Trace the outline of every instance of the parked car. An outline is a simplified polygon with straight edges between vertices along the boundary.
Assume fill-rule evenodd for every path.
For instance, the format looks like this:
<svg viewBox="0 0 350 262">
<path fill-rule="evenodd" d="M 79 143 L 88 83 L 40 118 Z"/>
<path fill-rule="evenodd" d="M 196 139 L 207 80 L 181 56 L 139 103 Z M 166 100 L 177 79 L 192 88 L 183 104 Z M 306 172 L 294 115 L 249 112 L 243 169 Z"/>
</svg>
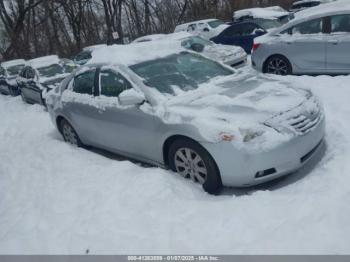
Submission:
<svg viewBox="0 0 350 262">
<path fill-rule="evenodd" d="M 174 33 L 183 32 L 188 32 L 192 34 L 199 35 L 206 39 L 209 39 L 217 35 L 223 31 L 224 29 L 228 27 L 229 26 L 222 21 L 223 20 L 215 19 L 208 19 L 204 20 L 194 21 L 192 22 L 183 24 L 176 26 Z"/>
<path fill-rule="evenodd" d="M 52 55 L 33 59 L 28 61 L 27 66 L 24 67 L 20 73 L 17 79 L 20 88 L 23 101 L 27 103 L 36 104 L 34 103 L 45 105 L 45 97 L 47 93 L 56 86 L 60 84 L 62 80 L 72 72 L 77 66 L 71 61 L 66 59 L 59 59 L 57 55 Z"/>
<path fill-rule="evenodd" d="M 250 54 L 253 46 L 254 40 L 257 37 L 266 34 L 270 30 L 279 27 L 283 24 L 274 19 L 251 19 L 253 20 L 232 23 L 232 25 L 226 29 L 221 33 L 215 37 L 210 40 L 217 44 L 230 45 L 240 46 L 244 49 L 246 53 Z"/>
<path fill-rule="evenodd" d="M 153 35 L 145 36 L 135 40 L 133 43 L 138 43 L 154 41 L 162 41 L 177 42 L 186 49 L 201 53 L 206 56 L 214 60 L 219 61 L 230 66 L 237 68 L 244 66 L 247 62 L 247 55 L 245 51 L 240 47 L 236 46 L 231 46 L 219 45 L 214 43 L 199 36 L 195 36 L 189 33 L 185 32 L 176 33 L 165 35 Z"/>
<path fill-rule="evenodd" d="M 89 46 L 84 48 L 83 49 L 79 54 L 78 54 L 74 57 L 73 61 L 78 65 L 83 65 L 87 63 L 91 58 L 91 53 L 95 50 L 99 48 L 101 48 L 106 46 L 108 45 L 102 44 L 98 45 Z"/>
<path fill-rule="evenodd" d="M 76 71 L 57 88 L 49 94 L 47 101 L 49 112 L 53 122 L 66 142 L 78 146 L 87 145 L 100 148 L 145 162 L 169 168 L 183 176 L 201 184 L 208 193 L 215 193 L 223 186 L 252 186 L 286 175 L 300 168 L 316 153 L 324 138 L 324 116 L 322 107 L 310 91 L 265 77 L 240 73 L 202 56 L 175 46 L 170 49 L 168 44 L 163 47 L 160 42 L 152 46 L 143 44 L 118 47 L 109 47 L 94 52 L 91 63 Z M 155 54 L 148 50 L 159 50 Z"/>
<path fill-rule="evenodd" d="M 13 60 L 1 63 L 0 66 L 0 93 L 7 95 L 18 96 L 20 93 L 16 79 L 20 71 L 22 70 L 26 63 L 26 61 L 22 59 L 16 59 L 18 60 Z"/>
<path fill-rule="evenodd" d="M 327 3 L 333 2 L 336 0 L 297 0 L 295 1 L 294 1 L 290 10 L 290 12 L 297 12 L 313 7 L 318 6 L 322 4 Z"/>
<path fill-rule="evenodd" d="M 293 15 L 281 7 L 279 6 L 270 6 L 272 7 L 258 8 L 253 8 L 245 9 L 234 12 L 233 19 L 234 22 L 238 22 L 247 20 L 258 19 L 268 19 L 277 20 L 282 23 L 288 22 L 292 17 L 293 19 Z"/>
<path fill-rule="evenodd" d="M 255 39 L 254 50 L 252 56 L 252 61 L 253 67 L 262 72 L 282 75 L 293 74 L 346 74 L 350 73 L 350 54 L 349 50 L 350 44 L 350 2 L 336 2 L 305 10 L 299 13 L 294 20 L 280 28 L 260 38 Z"/>
</svg>

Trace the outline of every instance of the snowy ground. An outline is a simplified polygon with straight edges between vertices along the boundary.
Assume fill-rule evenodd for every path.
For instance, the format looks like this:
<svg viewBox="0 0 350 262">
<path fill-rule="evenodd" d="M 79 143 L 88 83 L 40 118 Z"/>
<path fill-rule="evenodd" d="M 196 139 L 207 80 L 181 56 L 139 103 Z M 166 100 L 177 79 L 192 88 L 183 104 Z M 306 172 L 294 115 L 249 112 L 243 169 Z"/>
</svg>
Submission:
<svg viewBox="0 0 350 262">
<path fill-rule="evenodd" d="M 350 254 L 350 176 L 350 77 L 321 77 L 289 77 L 290 80 L 303 85 L 308 84 L 323 101 L 328 119 L 326 146 L 316 161 L 294 175 L 266 186 L 245 190 L 226 189 L 221 196 L 211 196 L 204 193 L 200 187 L 168 171 L 151 167 L 145 167 L 105 153 L 74 148 L 64 143 L 50 122 L 48 114 L 40 107 L 23 104 L 20 98 L 0 96 L 0 254 L 84 254 L 88 251 L 93 254 L 161 253 L 258 254 Z"/>
</svg>

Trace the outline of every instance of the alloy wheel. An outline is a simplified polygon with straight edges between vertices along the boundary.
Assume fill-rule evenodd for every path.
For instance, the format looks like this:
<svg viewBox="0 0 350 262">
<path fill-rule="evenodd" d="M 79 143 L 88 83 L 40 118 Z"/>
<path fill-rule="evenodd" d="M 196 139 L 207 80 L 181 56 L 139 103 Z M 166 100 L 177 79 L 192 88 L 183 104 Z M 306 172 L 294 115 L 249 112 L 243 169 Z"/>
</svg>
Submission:
<svg viewBox="0 0 350 262">
<path fill-rule="evenodd" d="M 288 71 L 289 66 L 287 62 L 283 59 L 278 57 L 275 57 L 270 60 L 267 66 L 267 73 L 279 75 L 288 75 L 289 69 Z"/>
<path fill-rule="evenodd" d="M 186 178 L 191 178 L 192 181 L 200 183 L 202 185 L 206 182 L 208 173 L 207 169 L 203 160 L 198 153 L 197 154 L 194 150 L 187 148 L 181 148 L 176 151 L 174 158 L 175 167 L 177 172 L 182 176 Z"/>
<path fill-rule="evenodd" d="M 62 128 L 62 133 L 65 141 L 73 145 L 79 146 L 78 145 L 78 138 L 74 130 L 69 124 L 65 123 Z"/>
</svg>

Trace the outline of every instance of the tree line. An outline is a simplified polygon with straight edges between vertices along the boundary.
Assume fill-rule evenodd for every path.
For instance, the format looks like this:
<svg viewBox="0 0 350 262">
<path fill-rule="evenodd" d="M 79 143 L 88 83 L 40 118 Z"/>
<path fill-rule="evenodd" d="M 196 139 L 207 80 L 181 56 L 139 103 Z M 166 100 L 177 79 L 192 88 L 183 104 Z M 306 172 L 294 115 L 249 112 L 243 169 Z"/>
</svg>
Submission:
<svg viewBox="0 0 350 262">
<path fill-rule="evenodd" d="M 4 59 L 24 58 L 28 59 L 49 54 L 57 54 L 63 57 L 69 57 L 80 51 L 84 46 L 103 43 L 114 43 L 116 32 L 121 39 L 133 39 L 140 36 L 155 33 L 171 33 L 177 24 L 205 18 L 219 18 L 227 21 L 231 20 L 233 12 L 240 9 L 261 6 L 279 5 L 288 9 L 293 0 L 0 0 L 0 53 Z"/>
</svg>

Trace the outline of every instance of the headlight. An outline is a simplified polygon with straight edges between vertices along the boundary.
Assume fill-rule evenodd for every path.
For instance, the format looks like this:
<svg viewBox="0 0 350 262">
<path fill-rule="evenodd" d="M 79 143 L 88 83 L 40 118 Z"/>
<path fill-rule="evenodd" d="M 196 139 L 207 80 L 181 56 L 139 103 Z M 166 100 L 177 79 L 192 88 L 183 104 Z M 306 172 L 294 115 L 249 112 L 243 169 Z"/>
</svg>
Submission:
<svg viewBox="0 0 350 262">
<path fill-rule="evenodd" d="M 249 129 L 239 129 L 240 132 L 243 138 L 243 142 L 249 142 L 253 140 L 258 137 L 262 136 L 264 133 L 264 131 L 257 131 Z"/>
</svg>

